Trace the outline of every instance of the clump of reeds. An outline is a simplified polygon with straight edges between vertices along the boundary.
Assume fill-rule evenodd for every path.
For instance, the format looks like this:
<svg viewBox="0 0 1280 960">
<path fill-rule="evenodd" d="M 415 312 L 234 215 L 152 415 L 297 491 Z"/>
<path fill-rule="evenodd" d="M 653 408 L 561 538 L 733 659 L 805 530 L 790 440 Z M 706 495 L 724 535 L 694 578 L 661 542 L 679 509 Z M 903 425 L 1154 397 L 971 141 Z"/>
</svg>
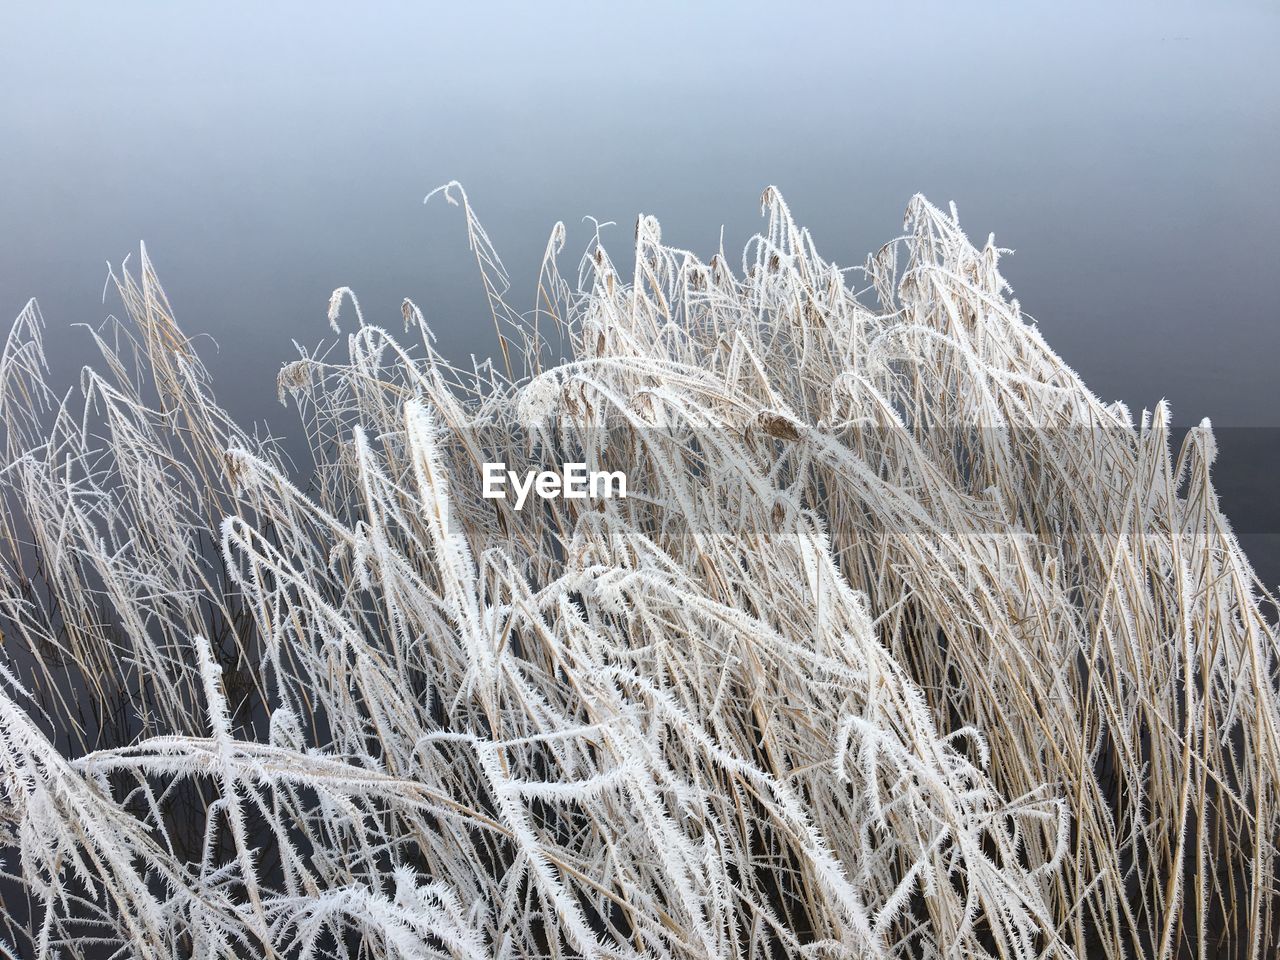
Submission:
<svg viewBox="0 0 1280 960">
<path fill-rule="evenodd" d="M 305 355 L 281 371 L 280 392 L 300 406 L 315 465 L 303 472 L 224 414 L 146 259 L 116 280 L 128 317 L 95 332 L 104 361 L 65 396 L 48 385 L 36 307 L 20 315 L 0 357 L 5 549 L 0 561 L 0 832 L 7 955 L 62 957 L 1267 957 L 1275 955 L 1278 737 L 1276 631 L 1262 611 L 1266 596 L 1217 508 L 1209 478 L 1214 442 L 1206 424 L 1173 450 L 1164 407 L 1139 418 L 1096 399 L 1022 318 L 997 271 L 997 248 L 974 249 L 951 216 L 914 198 L 903 235 L 867 261 L 865 298 L 794 223 L 776 190 L 764 193 L 768 224 L 737 267 L 662 245 L 656 221 L 641 217 L 625 272 L 595 243 L 569 283 L 556 268 L 563 230 L 554 231 L 531 314 L 511 309 L 500 263 L 458 186 L 444 193 L 462 206 L 503 343 L 499 362 L 462 372 L 436 353 L 421 312 L 406 300 L 403 337 L 359 319 L 342 354 Z M 478 495 L 479 463 L 528 457 L 625 465 L 634 491 L 626 500 L 557 500 L 522 510 Z M 335 327 L 349 295 L 341 289 L 330 304 Z"/>
</svg>

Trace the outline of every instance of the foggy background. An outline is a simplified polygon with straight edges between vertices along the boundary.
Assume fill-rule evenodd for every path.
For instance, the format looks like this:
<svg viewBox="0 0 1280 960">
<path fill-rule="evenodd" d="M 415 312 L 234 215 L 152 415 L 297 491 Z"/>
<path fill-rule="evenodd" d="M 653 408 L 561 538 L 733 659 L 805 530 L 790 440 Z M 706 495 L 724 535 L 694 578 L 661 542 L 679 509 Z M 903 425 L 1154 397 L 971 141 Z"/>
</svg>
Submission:
<svg viewBox="0 0 1280 960">
<path fill-rule="evenodd" d="M 731 257 L 758 227 L 761 188 L 776 183 L 827 259 L 851 266 L 898 233 L 907 199 L 919 191 L 941 206 L 955 200 L 969 237 L 1016 249 L 1002 267 L 1025 311 L 1097 394 L 1140 410 L 1168 397 L 1179 425 L 1210 417 L 1219 429 L 1218 483 L 1224 506 L 1267 582 L 1280 581 L 1280 390 L 1274 370 L 1280 351 L 1280 196 L 1275 171 L 1280 150 L 1280 7 L 1270 3 L 991 3 L 632 5 L 597 3 L 398 5 L 325 4 L 3 4 L 0 14 L 0 319 L 7 323 L 32 295 L 42 304 L 55 374 L 67 385 L 90 355 L 80 323 L 96 324 L 120 305 L 101 296 L 107 268 L 145 241 L 184 329 L 214 335 L 202 350 L 221 399 L 241 422 L 267 420 L 278 434 L 295 430 L 295 415 L 275 403 L 275 371 L 295 354 L 291 343 L 332 339 L 324 315 L 333 288 L 352 286 L 369 321 L 399 330 L 402 297 L 422 305 L 446 355 L 490 352 L 492 330 L 458 210 L 422 196 L 449 179 L 461 179 L 513 277 L 513 306 L 531 306 L 538 262 L 556 220 L 570 228 L 563 264 L 569 273 L 593 230 L 583 217 L 618 221 L 603 234 L 616 253 L 628 248 L 637 213 L 657 215 L 666 241 L 709 256 L 723 237 Z"/>
</svg>

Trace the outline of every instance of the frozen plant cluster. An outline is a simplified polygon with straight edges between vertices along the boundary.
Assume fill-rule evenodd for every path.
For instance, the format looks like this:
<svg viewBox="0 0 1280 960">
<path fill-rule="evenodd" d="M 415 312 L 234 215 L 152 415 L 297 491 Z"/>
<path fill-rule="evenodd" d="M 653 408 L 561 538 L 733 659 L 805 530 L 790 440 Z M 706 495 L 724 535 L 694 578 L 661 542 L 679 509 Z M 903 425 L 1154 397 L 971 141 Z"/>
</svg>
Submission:
<svg viewBox="0 0 1280 960">
<path fill-rule="evenodd" d="M 773 188 L 762 197 L 766 226 L 736 264 L 665 246 L 655 220 L 644 216 L 621 266 L 595 241 L 567 279 L 557 266 L 565 231 L 553 231 L 530 313 L 511 308 L 503 268 L 459 185 L 441 191 L 461 208 L 503 347 L 496 362 L 461 371 L 437 353 L 421 310 L 406 300 L 401 334 L 367 322 L 345 287 L 334 294 L 328 320 L 350 330 L 336 346 L 286 365 L 278 386 L 299 411 L 313 462 L 299 467 L 225 414 L 146 257 L 115 277 L 125 316 L 92 332 L 103 359 L 65 393 L 49 384 L 36 305 L 20 315 L 0 354 L 0 631 L 0 956 L 182 958 L 984 958 L 1275 957 L 1276 844 L 1280 829 L 1276 635 L 1263 590 L 1218 508 L 1209 477 L 1214 445 L 1207 423 L 1173 446 L 1165 408 L 1138 416 L 1094 397 L 1024 318 L 998 273 L 999 249 L 971 245 L 954 217 L 915 197 L 902 235 L 850 272 L 823 260 Z M 539 445 L 565 461 L 597 462 L 602 435 L 631 478 L 627 499 L 559 499 L 519 511 L 455 479 Z M 479 438 L 508 437 L 508 457 Z"/>
</svg>

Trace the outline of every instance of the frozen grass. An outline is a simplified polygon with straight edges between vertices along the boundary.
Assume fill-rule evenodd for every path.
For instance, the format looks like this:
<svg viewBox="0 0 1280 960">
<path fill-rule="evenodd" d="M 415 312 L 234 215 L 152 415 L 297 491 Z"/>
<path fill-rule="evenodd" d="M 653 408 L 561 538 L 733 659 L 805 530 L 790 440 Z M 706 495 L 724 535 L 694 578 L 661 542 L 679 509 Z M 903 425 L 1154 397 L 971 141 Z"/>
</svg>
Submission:
<svg viewBox="0 0 1280 960">
<path fill-rule="evenodd" d="M 344 348 L 286 365 L 279 388 L 300 407 L 317 468 L 310 481 L 224 414 L 145 257 L 117 280 L 129 320 L 97 331 L 104 362 L 65 397 L 47 386 L 37 308 L 20 316 L 0 358 L 5 513 L 0 608 L 8 665 L 0 681 L 0 833 L 9 954 L 46 957 L 1160 957 L 1275 956 L 1278 758 L 1276 635 L 1261 588 L 1218 510 L 1208 476 L 1214 442 L 1206 424 L 1172 451 L 1165 409 L 1140 417 L 1094 398 L 1008 300 L 994 245 L 975 250 L 950 216 L 914 198 L 903 236 L 867 261 L 865 280 L 823 261 L 773 189 L 762 198 L 768 226 L 736 268 L 662 245 L 656 221 L 641 217 L 626 272 L 593 244 L 570 284 L 555 267 L 564 232 L 553 232 L 533 313 L 509 308 L 501 265 L 458 186 L 442 191 L 462 207 L 504 346 L 497 365 L 463 373 L 434 352 L 421 312 L 406 300 L 403 338 L 359 319 Z M 494 454 L 477 438 L 505 438 L 514 461 L 528 445 L 627 464 L 646 495 L 515 510 L 460 482 Z M 359 307 L 340 289 L 329 310 L 335 327 Z"/>
</svg>

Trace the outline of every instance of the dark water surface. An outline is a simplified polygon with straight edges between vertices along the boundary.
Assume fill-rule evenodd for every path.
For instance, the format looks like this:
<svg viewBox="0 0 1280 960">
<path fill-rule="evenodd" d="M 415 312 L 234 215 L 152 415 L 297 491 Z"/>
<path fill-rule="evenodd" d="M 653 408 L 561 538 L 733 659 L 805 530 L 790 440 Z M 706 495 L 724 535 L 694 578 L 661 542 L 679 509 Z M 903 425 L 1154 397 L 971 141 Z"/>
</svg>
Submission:
<svg viewBox="0 0 1280 960">
<path fill-rule="evenodd" d="M 852 265 L 895 234 L 911 193 L 957 203 L 969 235 L 1017 249 L 1004 268 L 1024 308 L 1097 393 L 1140 409 L 1168 397 L 1178 424 L 1210 417 L 1221 428 L 1219 478 L 1224 503 L 1268 583 L 1280 582 L 1280 383 L 1280 196 L 1275 171 L 1280 144 L 1280 7 L 1270 3 L 972 4 L 684 6 L 650 2 L 627 11 L 597 4 L 401 6 L 306 4 L 3 4 L 0 21 L 0 318 L 11 319 L 31 295 L 44 307 L 55 368 L 68 382 L 89 353 L 73 322 L 97 323 L 118 305 L 100 303 L 106 267 L 145 240 L 184 327 L 217 338 L 205 357 L 234 416 L 292 430 L 293 415 L 275 405 L 274 374 L 297 340 L 310 344 L 328 336 L 324 309 L 334 286 L 354 287 L 369 320 L 396 327 L 403 296 L 422 304 L 446 354 L 488 353 L 491 333 L 457 210 L 419 203 L 431 187 L 460 178 L 509 266 L 517 306 L 531 304 L 538 261 L 554 221 L 569 225 L 568 268 L 591 234 L 585 215 L 619 223 L 604 234 L 625 249 L 638 211 L 658 216 L 667 240 L 708 255 L 723 241 L 734 252 L 757 227 L 760 188 L 776 183 L 829 258 Z"/>
</svg>

